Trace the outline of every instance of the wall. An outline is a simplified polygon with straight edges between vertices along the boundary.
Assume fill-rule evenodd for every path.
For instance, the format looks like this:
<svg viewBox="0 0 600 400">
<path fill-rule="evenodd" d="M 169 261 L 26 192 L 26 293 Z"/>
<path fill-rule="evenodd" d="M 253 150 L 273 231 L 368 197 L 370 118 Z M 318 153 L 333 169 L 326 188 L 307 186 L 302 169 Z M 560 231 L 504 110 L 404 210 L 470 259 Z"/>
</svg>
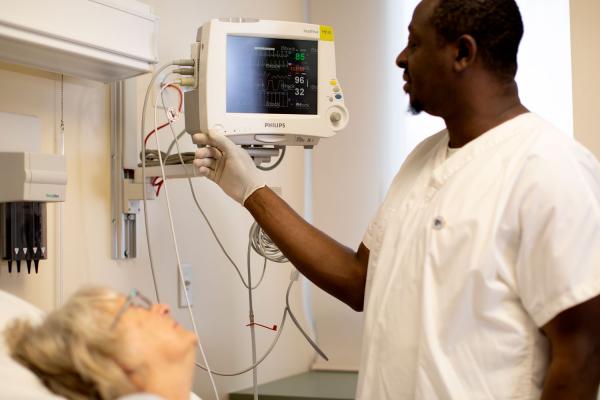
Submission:
<svg viewBox="0 0 600 400">
<path fill-rule="evenodd" d="M 596 157 L 600 159 L 600 137 L 597 126 L 598 111 L 600 110 L 600 80 L 597 75 L 600 70 L 600 44 L 597 39 L 600 35 L 600 27 L 597 22 L 600 18 L 600 3 L 592 0 L 570 0 L 571 14 L 572 56 L 574 123 L 574 134 L 575 138 L 593 152 Z M 600 400 L 600 392 L 598 398 Z"/>
<path fill-rule="evenodd" d="M 593 152 L 596 157 L 600 159 L 600 138 L 597 119 L 600 108 L 600 80 L 598 76 L 600 69 L 600 44 L 597 39 L 600 35 L 600 27 L 597 23 L 600 19 L 600 2 L 592 0 L 570 0 L 570 8 L 572 51 L 573 115 L 574 135 L 576 139 Z M 600 400 L 600 390 L 597 398 Z"/>
<path fill-rule="evenodd" d="M 64 88 L 65 149 L 68 165 L 67 202 L 62 205 L 64 222 L 62 252 L 65 297 L 84 284 L 108 285 L 124 292 L 135 286 L 152 298 L 153 292 L 142 220 L 138 226 L 138 259 L 126 261 L 113 261 L 110 257 L 110 193 L 109 132 L 110 126 L 109 87 L 103 84 L 66 76 Z M 193 296 L 195 316 L 211 367 L 217 370 L 235 371 L 251 364 L 249 329 L 244 326 L 247 320 L 247 294 L 233 269 L 226 261 L 194 206 L 186 182 L 168 182 L 182 260 L 194 266 Z M 190 44 L 195 38 L 197 29 L 205 20 L 225 16 L 242 16 L 303 21 L 304 3 L 299 0 L 281 2 L 277 0 L 204 2 L 184 0 L 166 2 L 154 0 L 148 2 L 160 20 L 158 47 L 161 61 L 188 57 Z M 37 115 L 41 121 L 44 152 L 56 151 L 55 141 L 60 112 L 59 75 L 6 64 L 0 64 L 0 111 Z M 51 205 L 49 209 L 48 246 L 51 258 L 42 263 L 39 275 L 8 274 L 6 263 L 0 265 L 0 289 L 14 293 L 47 310 L 51 310 L 61 294 L 60 286 L 54 284 L 60 247 L 56 214 L 59 207 Z M 247 234 L 252 219 L 244 209 L 227 198 L 211 182 L 198 180 L 195 184 L 198 197 L 224 243 L 244 272 Z M 172 306 L 173 313 L 183 324 L 190 326 L 186 312 L 177 308 L 176 258 L 170 235 L 164 188 L 159 199 L 148 204 L 150 232 L 161 298 Z M 274 353 L 259 369 L 259 382 L 266 381 L 304 371 L 308 368 L 313 353 L 292 324 L 288 324 Z M 255 313 L 257 322 L 279 325 L 290 271 L 290 265 L 269 265 L 263 284 L 255 293 Z M 266 176 L 268 184 L 283 187 L 283 196 L 301 213 L 303 202 L 303 150 L 291 149 L 281 167 Z M 251 374 L 216 380 L 223 399 L 228 392 L 251 386 Z M 204 398 L 212 398 L 206 374 L 198 370 L 194 385 L 195 391 Z M 271 331 L 257 330 L 260 355 L 275 335 Z M 292 293 L 292 306 L 302 318 L 300 291 L 296 287 Z M 137 78 L 140 98 L 150 77 Z M 255 277 L 263 264 L 255 258 Z M 167 142 L 170 133 L 165 132 L 163 136 Z"/>
<path fill-rule="evenodd" d="M 371 216 L 375 211 L 387 187 L 382 178 L 382 165 L 377 160 L 384 154 L 385 145 L 381 132 L 387 130 L 379 99 L 386 96 L 388 90 L 382 69 L 394 66 L 386 48 L 381 29 L 385 13 L 383 1 L 322 1 L 310 0 L 309 5 L 309 23 L 332 25 L 335 35 L 337 72 L 350 114 L 350 121 L 348 127 L 329 140 L 321 142 L 314 150 L 314 222 L 317 227 L 352 249 L 357 249 Z M 354 312 L 344 304 L 315 287 L 313 299 L 315 318 L 319 340 L 331 360 L 329 364 L 317 360 L 316 368 L 356 369 L 359 361 L 362 326 L 362 314 Z"/>
<path fill-rule="evenodd" d="M 600 35 L 600 27 L 597 23 L 600 19 L 600 2 L 592 0 L 571 0 L 571 31 L 573 43 L 572 48 L 573 92 L 574 114 L 574 127 L 575 137 L 593 152 L 600 159 L 600 136 L 598 128 L 598 112 L 600 108 L 600 80 L 597 75 L 600 70 L 600 44 L 597 39 Z"/>
</svg>

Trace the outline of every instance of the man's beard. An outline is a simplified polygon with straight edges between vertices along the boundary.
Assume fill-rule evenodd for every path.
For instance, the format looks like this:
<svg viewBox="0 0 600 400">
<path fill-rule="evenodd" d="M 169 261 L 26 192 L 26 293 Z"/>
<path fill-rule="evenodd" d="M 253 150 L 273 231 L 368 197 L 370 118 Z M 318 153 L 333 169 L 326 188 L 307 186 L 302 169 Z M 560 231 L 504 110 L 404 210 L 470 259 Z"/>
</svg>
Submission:
<svg viewBox="0 0 600 400">
<path fill-rule="evenodd" d="M 409 102 L 408 111 L 413 115 L 417 115 L 424 111 L 423 105 L 417 100 L 413 100 Z"/>
</svg>

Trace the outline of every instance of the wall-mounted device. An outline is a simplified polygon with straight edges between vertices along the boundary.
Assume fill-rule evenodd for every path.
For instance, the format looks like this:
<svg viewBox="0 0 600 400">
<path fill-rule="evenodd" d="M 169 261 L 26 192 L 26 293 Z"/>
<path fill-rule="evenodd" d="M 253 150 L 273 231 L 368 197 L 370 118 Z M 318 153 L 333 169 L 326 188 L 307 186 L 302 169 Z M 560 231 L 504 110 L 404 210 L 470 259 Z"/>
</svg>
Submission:
<svg viewBox="0 0 600 400">
<path fill-rule="evenodd" d="M 349 114 L 344 102 L 344 95 L 336 75 L 334 37 L 332 27 L 303 23 L 237 18 L 211 20 L 198 29 L 196 43 L 192 45 L 192 56 L 196 61 L 196 88 L 185 93 L 185 122 L 187 132 L 193 133 L 214 128 L 221 129 L 225 135 L 239 145 L 313 146 L 322 138 L 330 137 L 348 124 Z"/>
<path fill-rule="evenodd" d="M 12 272 L 13 260 L 16 264 L 17 272 L 20 272 L 22 260 L 26 263 L 29 274 L 32 262 L 37 273 L 40 259 L 47 259 L 46 228 L 46 202 L 59 202 L 65 200 L 65 194 L 67 177 L 65 157 L 59 155 L 25 152 L 0 152 L 0 180 L 2 187 L 0 194 L 0 259 L 8 261 L 9 272 Z"/>
<path fill-rule="evenodd" d="M 4 7 L 0 17 L 0 59 L 9 62 L 104 82 L 111 82 L 150 72 L 158 60 L 156 41 L 158 26 L 158 18 L 152 14 L 150 6 L 138 0 L 55 0 L 51 1 L 21 0 Z"/>
</svg>

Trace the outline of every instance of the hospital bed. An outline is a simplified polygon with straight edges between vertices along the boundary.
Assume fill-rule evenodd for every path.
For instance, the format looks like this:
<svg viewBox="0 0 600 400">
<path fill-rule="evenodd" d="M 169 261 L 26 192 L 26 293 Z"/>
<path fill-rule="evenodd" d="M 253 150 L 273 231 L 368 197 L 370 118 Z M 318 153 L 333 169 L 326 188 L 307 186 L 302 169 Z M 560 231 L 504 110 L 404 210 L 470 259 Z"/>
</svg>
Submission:
<svg viewBox="0 0 600 400">
<path fill-rule="evenodd" d="M 21 400 L 65 400 L 63 397 L 55 395 L 48 391 L 33 373 L 13 360 L 9 355 L 3 339 L 0 339 L 0 399 Z M 7 323 L 11 320 L 17 317 L 24 318 L 28 318 L 34 321 L 38 321 L 43 317 L 43 312 L 29 303 L 13 295 L 0 290 L 0 332 L 3 331 Z M 190 400 L 200 400 L 193 392 L 190 396 Z"/>
</svg>

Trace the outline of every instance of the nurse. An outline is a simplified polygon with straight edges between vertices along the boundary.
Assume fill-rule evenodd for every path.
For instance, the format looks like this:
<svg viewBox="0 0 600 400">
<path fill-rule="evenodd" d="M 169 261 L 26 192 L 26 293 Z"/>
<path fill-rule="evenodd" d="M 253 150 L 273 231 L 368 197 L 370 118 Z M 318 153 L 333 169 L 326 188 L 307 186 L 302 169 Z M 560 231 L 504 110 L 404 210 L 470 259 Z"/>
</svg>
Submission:
<svg viewBox="0 0 600 400">
<path fill-rule="evenodd" d="M 247 154 L 217 131 L 195 134 L 195 143 L 209 146 L 197 150 L 195 164 L 200 174 L 212 180 L 248 210 L 289 259 L 310 280 L 357 311 L 365 311 L 365 328 L 357 398 L 365 400 L 428 399 L 596 399 L 600 376 L 600 165 L 588 151 L 521 104 L 516 83 L 517 53 L 524 27 L 515 0 L 424 0 L 416 7 L 410 24 L 408 43 L 395 62 L 403 70 L 412 113 L 426 112 L 444 119 L 447 128 L 420 143 L 406 160 L 394 180 L 386 198 L 356 251 L 345 247 L 308 224 L 267 186 Z"/>
</svg>

